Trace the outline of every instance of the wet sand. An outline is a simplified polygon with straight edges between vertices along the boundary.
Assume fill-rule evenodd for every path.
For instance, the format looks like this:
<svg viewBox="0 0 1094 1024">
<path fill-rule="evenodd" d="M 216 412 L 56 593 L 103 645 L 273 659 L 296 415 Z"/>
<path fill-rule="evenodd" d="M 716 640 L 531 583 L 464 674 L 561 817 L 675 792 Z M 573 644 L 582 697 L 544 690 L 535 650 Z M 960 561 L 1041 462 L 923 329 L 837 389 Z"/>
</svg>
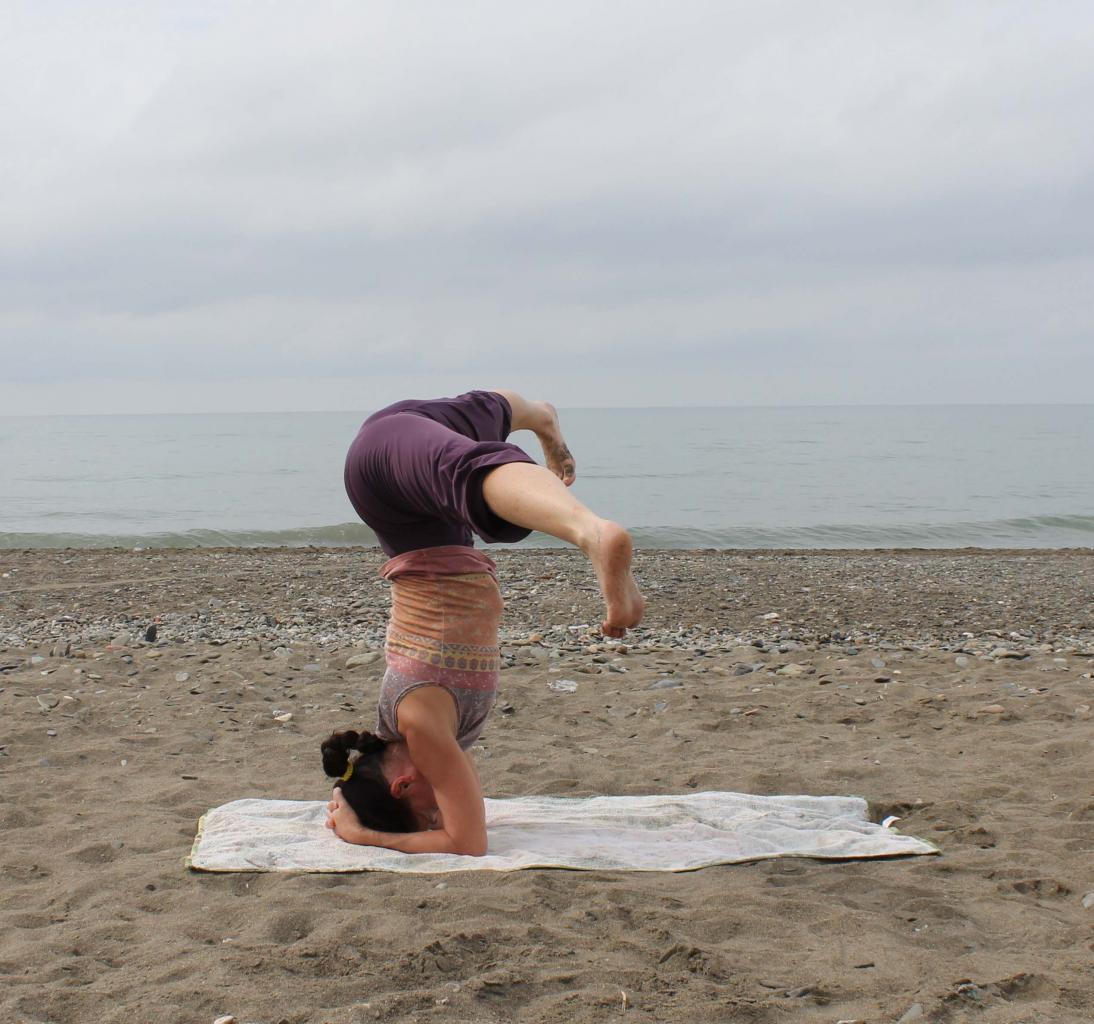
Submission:
<svg viewBox="0 0 1094 1024">
<path fill-rule="evenodd" d="M 46 1022 L 199 1021 L 232 1013 L 241 1024 L 392 1021 L 781 1021 L 1088 1022 L 1094 1018 L 1094 678 L 1094 552 L 639 552 L 636 573 L 651 603 L 646 625 L 617 646 L 597 638 L 598 604 L 594 580 L 579 557 L 563 551 L 495 551 L 506 600 L 501 697 L 477 753 L 487 794 L 638 794 L 720 789 L 759 793 L 856 793 L 942 849 L 941 857 L 837 863 L 790 859 L 663 876 L 539 871 L 444 876 L 202 875 L 183 868 L 200 813 L 243 795 L 317 800 L 327 792 L 317 745 L 333 728 L 373 723 L 387 595 L 376 549 L 3 552 L 0 569 L 0 1020 Z M 576 693 L 552 691 L 555 679 L 576 680 Z"/>
</svg>

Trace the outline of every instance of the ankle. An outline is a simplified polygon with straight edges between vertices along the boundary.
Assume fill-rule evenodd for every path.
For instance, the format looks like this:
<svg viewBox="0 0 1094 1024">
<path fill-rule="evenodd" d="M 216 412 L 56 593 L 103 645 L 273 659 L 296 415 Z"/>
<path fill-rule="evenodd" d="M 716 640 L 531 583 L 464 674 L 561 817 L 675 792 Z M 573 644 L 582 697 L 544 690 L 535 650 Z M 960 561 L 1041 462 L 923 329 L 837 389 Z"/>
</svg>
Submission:
<svg viewBox="0 0 1094 1024">
<path fill-rule="evenodd" d="M 588 557 L 592 557 L 602 546 L 605 529 L 614 526 L 611 521 L 590 515 L 589 519 L 575 528 L 575 538 L 572 542 Z"/>
</svg>

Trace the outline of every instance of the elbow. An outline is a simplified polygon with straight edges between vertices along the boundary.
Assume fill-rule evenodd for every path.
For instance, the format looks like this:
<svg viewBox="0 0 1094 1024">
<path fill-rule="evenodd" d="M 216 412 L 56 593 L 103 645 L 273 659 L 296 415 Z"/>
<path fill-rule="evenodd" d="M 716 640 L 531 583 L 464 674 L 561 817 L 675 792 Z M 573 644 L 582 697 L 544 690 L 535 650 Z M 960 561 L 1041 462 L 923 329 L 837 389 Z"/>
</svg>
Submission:
<svg viewBox="0 0 1094 1024">
<path fill-rule="evenodd" d="M 486 835 L 472 840 L 464 840 L 453 844 L 454 848 L 452 852 L 460 855 L 477 857 L 484 856 L 487 852 L 488 845 Z"/>
</svg>

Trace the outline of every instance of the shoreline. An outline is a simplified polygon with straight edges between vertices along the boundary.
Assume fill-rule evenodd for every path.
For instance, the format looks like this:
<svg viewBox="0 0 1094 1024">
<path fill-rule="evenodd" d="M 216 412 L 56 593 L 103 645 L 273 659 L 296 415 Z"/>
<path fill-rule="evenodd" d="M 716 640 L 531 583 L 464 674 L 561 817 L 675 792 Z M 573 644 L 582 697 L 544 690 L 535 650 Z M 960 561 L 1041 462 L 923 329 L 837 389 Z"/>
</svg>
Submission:
<svg viewBox="0 0 1094 1024">
<path fill-rule="evenodd" d="M 505 599 L 499 703 L 474 753 L 488 796 L 680 793 L 703 791 L 863 795 L 876 819 L 896 814 L 902 831 L 937 843 L 942 856 L 889 861 L 772 860 L 670 876 L 538 871 L 430 875 L 198 875 L 183 868 L 201 814 L 242 796 L 316 800 L 330 790 L 319 766 L 318 743 L 333 729 L 373 724 L 388 600 L 378 549 L 34 550 L 0 557 L 0 1018 L 61 1024 L 235 1017 L 249 1024 L 429 1020 L 592 1024 L 620 1014 L 637 1021 L 900 1020 L 1083 1022 L 1094 1005 L 1089 963 L 1094 884 L 1089 855 L 1094 832 L 1094 551 L 637 551 L 636 572 L 650 602 L 647 623 L 618 644 L 598 637 L 599 594 L 581 555 L 562 549 L 493 550 Z"/>
</svg>

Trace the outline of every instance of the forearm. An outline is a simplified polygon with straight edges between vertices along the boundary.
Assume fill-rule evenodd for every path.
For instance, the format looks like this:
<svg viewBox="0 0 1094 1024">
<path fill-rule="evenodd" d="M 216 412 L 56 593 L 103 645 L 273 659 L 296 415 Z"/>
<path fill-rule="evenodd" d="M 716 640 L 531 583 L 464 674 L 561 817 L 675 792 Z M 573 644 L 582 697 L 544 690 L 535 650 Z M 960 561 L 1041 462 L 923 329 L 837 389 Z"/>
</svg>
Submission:
<svg viewBox="0 0 1094 1024">
<path fill-rule="evenodd" d="M 463 855 L 480 856 L 486 853 L 487 846 L 485 835 L 480 842 L 465 840 L 461 842 L 442 829 L 407 833 L 388 833 L 371 830 L 363 827 L 351 831 L 343 837 L 346 841 L 359 845 L 368 845 L 410 854 L 431 853 L 443 853 Z"/>
</svg>

